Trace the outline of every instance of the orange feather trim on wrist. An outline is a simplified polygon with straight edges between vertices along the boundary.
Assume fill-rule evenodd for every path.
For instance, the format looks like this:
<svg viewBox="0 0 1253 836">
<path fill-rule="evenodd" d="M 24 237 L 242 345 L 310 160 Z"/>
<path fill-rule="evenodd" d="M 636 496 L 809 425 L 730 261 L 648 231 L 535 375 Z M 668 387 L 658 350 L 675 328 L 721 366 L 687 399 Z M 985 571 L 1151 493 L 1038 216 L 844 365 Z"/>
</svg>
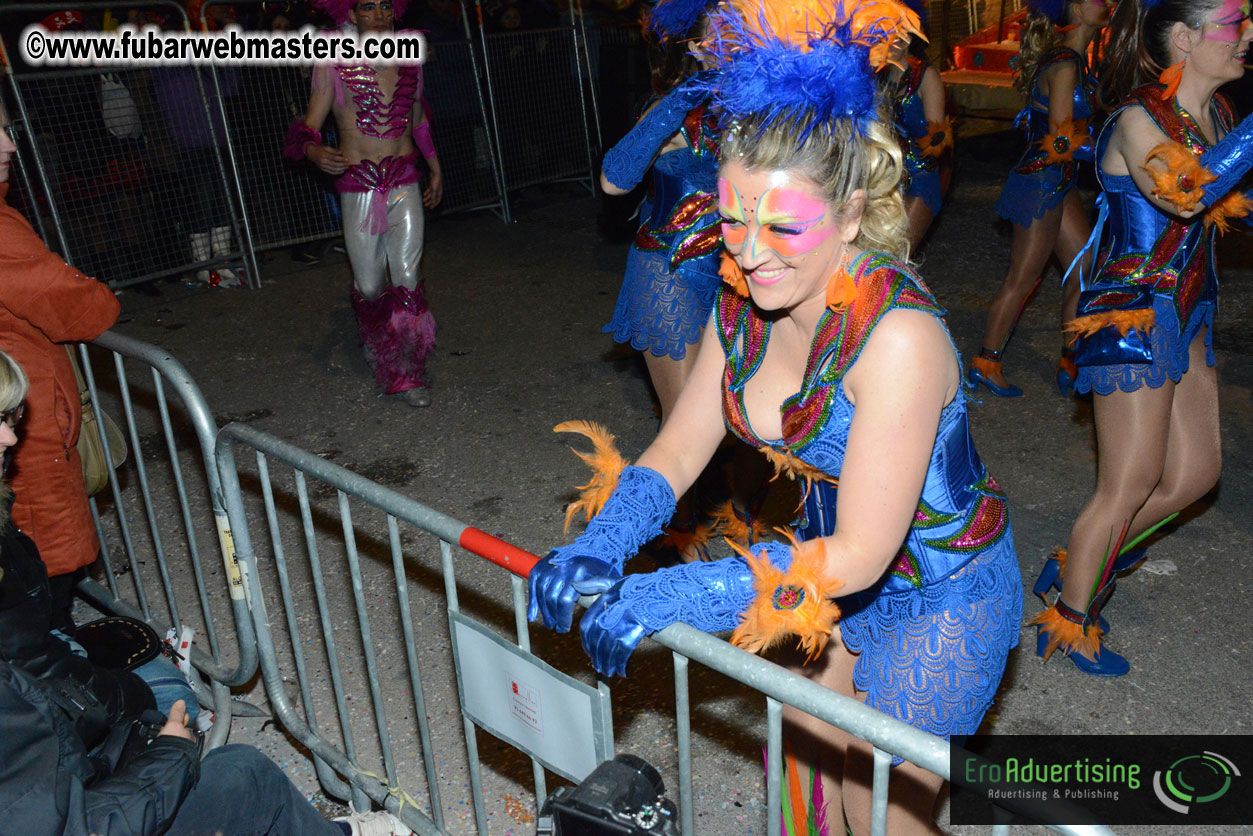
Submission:
<svg viewBox="0 0 1253 836">
<path fill-rule="evenodd" d="M 1048 638 L 1043 657 L 1046 662 L 1053 652 L 1060 647 L 1066 655 L 1077 650 L 1084 655 L 1094 656 L 1099 653 L 1103 633 L 1099 625 L 1094 623 L 1089 626 L 1086 634 L 1082 625 L 1066 619 L 1058 611 L 1055 604 L 1028 620 L 1028 625 L 1039 625 Z"/>
<path fill-rule="evenodd" d="M 1040 139 L 1037 146 L 1046 154 L 1046 163 L 1055 164 L 1073 161 L 1075 149 L 1091 142 L 1091 138 L 1087 133 L 1085 120 L 1067 119 L 1059 123 L 1050 122 L 1053 131 Z"/>
<path fill-rule="evenodd" d="M 1197 156 L 1184 146 L 1174 142 L 1164 142 L 1150 150 L 1142 167 L 1151 177 L 1155 187 L 1150 194 L 1172 203 L 1179 211 L 1190 211 L 1196 208 L 1204 196 L 1204 186 L 1217 179 L 1215 175 L 1202 166 Z M 1153 162 L 1159 162 L 1161 166 L 1149 165 Z"/>
<path fill-rule="evenodd" d="M 914 140 L 922 156 L 938 159 L 953 148 L 954 144 L 951 121 L 946 117 L 942 121 L 934 122 L 928 122 L 927 131 L 924 135 Z"/>
<path fill-rule="evenodd" d="M 1237 190 L 1228 193 L 1210 207 L 1203 216 L 1205 227 L 1214 226 L 1220 234 L 1226 234 L 1232 227 L 1232 222 L 1248 216 L 1253 209 L 1253 202 L 1246 192 Z"/>
<path fill-rule="evenodd" d="M 1109 326 L 1114 326 L 1123 337 L 1132 329 L 1145 333 L 1155 325 L 1155 311 L 1151 308 L 1126 311 L 1118 310 L 1081 316 L 1066 322 L 1063 326 L 1063 332 L 1085 337 L 1090 336 Z"/>
<path fill-rule="evenodd" d="M 766 555 L 758 557 L 732 541 L 731 546 L 745 558 L 754 576 L 755 599 L 743 614 L 731 638 L 733 644 L 752 653 L 763 652 L 790 635 L 796 635 L 800 647 L 811 661 L 822 652 L 829 640 L 841 610 L 831 599 L 844 583 L 825 575 L 825 549 L 820 539 L 797 543 L 793 537 L 792 563 L 786 572 L 776 567 Z"/>
<path fill-rule="evenodd" d="M 740 298 L 749 298 L 750 294 L 747 281 L 740 266 L 729 252 L 724 251 L 720 259 L 719 276 Z"/>
<path fill-rule="evenodd" d="M 592 468 L 592 479 L 584 484 L 575 487 L 580 493 L 580 498 L 570 503 L 566 508 L 563 533 L 567 533 L 575 513 L 583 511 L 588 522 L 599 512 L 616 487 L 620 474 L 628 463 L 616 449 L 614 436 L 602 426 L 592 422 L 577 420 L 563 422 L 554 427 L 554 432 L 570 432 L 584 435 L 593 442 L 594 450 L 588 454 L 571 448 L 572 452 Z"/>
</svg>

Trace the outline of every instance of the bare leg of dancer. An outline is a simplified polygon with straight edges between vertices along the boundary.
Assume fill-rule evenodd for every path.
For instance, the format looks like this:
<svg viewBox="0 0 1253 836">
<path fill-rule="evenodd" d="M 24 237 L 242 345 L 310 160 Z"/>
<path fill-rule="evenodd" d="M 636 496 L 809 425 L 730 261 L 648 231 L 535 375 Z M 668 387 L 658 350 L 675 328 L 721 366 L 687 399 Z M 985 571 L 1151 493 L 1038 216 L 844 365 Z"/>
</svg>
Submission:
<svg viewBox="0 0 1253 836">
<path fill-rule="evenodd" d="M 1128 520 L 1127 540 L 1203 496 L 1217 483 L 1221 462 L 1215 370 L 1205 365 L 1204 331 L 1190 345 L 1190 369 L 1176 385 L 1168 381 L 1158 389 L 1143 387 L 1129 394 L 1119 391 L 1093 399 L 1098 443 L 1098 474 L 1096 491 L 1078 517 L 1071 534 L 1062 602 L 1080 612 L 1086 611 L 1104 567 Z"/>
<path fill-rule="evenodd" d="M 934 215 L 923 199 L 919 197 L 911 197 L 906 199 L 906 210 L 908 221 L 910 251 L 915 252 L 925 237 L 934 219 Z"/>
<path fill-rule="evenodd" d="M 695 363 L 699 342 L 688 345 L 683 359 L 677 361 L 668 355 L 659 357 L 646 349 L 644 356 L 647 369 L 661 406 L 663 422 L 671 413 L 684 384 Z"/>
<path fill-rule="evenodd" d="M 1009 386 L 999 366 L 999 358 L 1032 292 L 1037 285 L 1057 242 L 1065 204 L 1064 202 L 1038 218 L 1027 228 L 1014 223 L 1011 250 L 1011 265 L 1004 281 L 989 307 L 982 345 L 984 355 L 995 355 L 995 364 L 981 370 L 996 386 Z"/>
<path fill-rule="evenodd" d="M 820 766 L 829 833 L 833 836 L 842 832 L 841 812 L 855 836 L 869 834 L 873 760 L 869 744 L 793 708 L 784 707 L 784 738 L 798 762 L 804 785 L 812 762 Z M 940 832 L 933 823 L 932 814 L 942 781 L 940 777 L 909 763 L 903 763 L 891 769 L 887 831 L 895 836 L 938 836 Z M 832 639 L 821 657 L 807 665 L 793 669 L 833 691 L 863 702 L 866 694 L 854 691 L 853 669 L 857 656 L 850 652 L 836 634 Z"/>
</svg>

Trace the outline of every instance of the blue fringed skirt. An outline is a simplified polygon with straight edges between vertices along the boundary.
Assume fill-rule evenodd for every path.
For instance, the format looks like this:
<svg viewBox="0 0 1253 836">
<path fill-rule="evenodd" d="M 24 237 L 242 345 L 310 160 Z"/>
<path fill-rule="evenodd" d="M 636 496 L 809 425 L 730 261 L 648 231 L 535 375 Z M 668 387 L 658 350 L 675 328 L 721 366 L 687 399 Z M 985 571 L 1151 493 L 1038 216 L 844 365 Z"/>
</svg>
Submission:
<svg viewBox="0 0 1253 836">
<path fill-rule="evenodd" d="M 938 215 L 942 207 L 942 191 L 939 171 L 922 169 L 914 170 L 910 169 L 909 174 L 909 181 L 905 191 L 906 197 L 917 197 L 921 198 L 934 215 Z"/>
<path fill-rule="evenodd" d="M 1017 171 L 1011 172 L 994 209 L 998 215 L 1020 226 L 1028 227 L 1037 219 L 1058 206 L 1076 183 L 1073 175 L 1068 178 L 1060 165 L 1051 165 L 1033 174 L 1022 174 Z"/>
<path fill-rule="evenodd" d="M 1101 395 L 1110 395 L 1116 388 L 1129 393 L 1147 385 L 1151 388 L 1159 388 L 1168 380 L 1177 384 L 1190 366 L 1189 348 L 1202 327 L 1206 328 L 1206 364 L 1211 367 L 1217 364 L 1212 344 L 1212 326 L 1216 303 L 1212 300 L 1198 302 L 1190 315 L 1186 327 L 1180 329 L 1173 301 L 1168 295 L 1155 295 L 1153 305 L 1156 323 L 1150 332 L 1153 363 L 1086 366 L 1079 368 L 1074 390 L 1079 393 L 1094 392 Z"/>
<path fill-rule="evenodd" d="M 721 280 L 717 273 L 717 257 L 693 259 L 683 263 L 674 272 L 669 268 L 670 250 L 646 251 L 633 247 L 629 253 L 625 277 L 612 319 L 602 330 L 613 335 L 614 341 L 631 344 L 637 350 L 646 350 L 659 357 L 669 356 L 676 360 L 683 359 L 689 346 L 699 341 L 712 309 L 715 294 Z"/>
</svg>

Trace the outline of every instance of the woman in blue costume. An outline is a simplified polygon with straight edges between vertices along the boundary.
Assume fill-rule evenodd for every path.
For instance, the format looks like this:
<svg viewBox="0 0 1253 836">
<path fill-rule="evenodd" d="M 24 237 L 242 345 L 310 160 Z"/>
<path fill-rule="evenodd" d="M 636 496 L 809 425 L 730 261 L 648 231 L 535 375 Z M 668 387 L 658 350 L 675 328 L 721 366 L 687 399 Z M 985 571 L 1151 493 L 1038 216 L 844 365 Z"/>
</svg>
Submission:
<svg viewBox="0 0 1253 836">
<path fill-rule="evenodd" d="M 721 245 L 716 207 L 717 133 L 706 90 L 693 83 L 701 59 L 688 53 L 689 42 L 701 34 L 710 0 L 662 0 L 649 16 L 647 31 L 662 43 L 663 55 L 654 82 L 665 94 L 647 110 L 633 129 L 605 155 L 601 179 L 602 190 L 614 196 L 630 192 L 652 167 L 648 195 L 640 210 L 641 225 L 629 254 L 625 277 L 613 317 L 603 330 L 642 352 L 665 419 L 670 413 L 695 360 L 695 353 L 718 286 L 718 254 Z"/>
<path fill-rule="evenodd" d="M 1095 114 L 1095 80 L 1086 57 L 1091 43 L 1108 21 L 1109 11 L 1102 0 L 1034 0 L 1022 29 L 1018 72 L 1014 84 L 1029 102 L 1018 118 L 1028 139 L 1028 148 L 1007 181 L 995 210 L 1013 223 L 1010 270 L 990 305 L 979 355 L 971 363 L 966 377 L 973 388 L 982 383 L 994 394 L 1004 397 L 1019 397 L 1023 391 L 1006 380 L 1002 370 L 1002 354 L 1053 253 L 1063 267 L 1071 264 L 1091 233 L 1087 213 L 1075 189 L 1077 161 L 1091 160 L 1090 132 Z M 1065 351 L 1056 376 L 1064 395 L 1073 383 L 1074 368 Z M 1062 322 L 1073 317 L 1078 285 L 1066 283 L 1062 308 Z M 1059 37 L 1057 25 L 1070 24 Z"/>
<path fill-rule="evenodd" d="M 725 118 L 719 186 L 725 278 L 691 376 L 669 420 L 636 464 L 594 479 L 605 501 L 584 497 L 591 520 L 581 537 L 541 559 L 530 576 L 531 618 L 568 631 L 578 595 L 604 593 L 581 619 L 582 640 L 598 672 L 620 675 L 641 638 L 679 621 L 713 632 L 737 629 L 732 641 L 758 651 L 795 632 L 813 660 L 803 671 L 826 686 L 944 738 L 974 733 L 994 696 L 1010 649 L 1017 643 L 1022 607 L 1021 582 L 1004 495 L 981 463 L 970 438 L 958 358 L 933 297 L 909 265 L 900 149 L 873 78 L 897 30 L 916 30 L 918 18 L 903 5 L 781 1 L 735 0 L 712 14 L 713 33 L 704 45 L 722 72 L 713 96 Z M 673 514 L 676 501 L 708 463 L 728 428 L 808 487 L 795 543 L 761 542 L 740 556 L 623 576 L 623 565 Z M 792 800 L 793 808 L 812 806 L 816 831 L 865 833 L 869 823 L 871 756 L 868 744 L 789 709 L 788 744 L 813 769 L 821 765 L 820 795 Z M 903 762 L 893 772 L 887 830 L 895 834 L 936 833 L 931 814 L 942 779 Z"/>
<path fill-rule="evenodd" d="M 1073 525 L 1068 551 L 1049 559 L 1035 589 L 1042 597 L 1054 584 L 1062 588 L 1058 598 L 1033 622 L 1041 625 L 1038 650 L 1045 658 L 1059 647 L 1083 672 L 1114 677 L 1130 669 L 1127 660 L 1101 644 L 1104 624 L 1098 613 L 1113 591 L 1117 573 L 1127 570 L 1140 554 L 1129 547 L 1214 487 L 1221 467 L 1217 388 L 1212 333 L 1218 286 L 1213 250 L 1214 236 L 1236 217 L 1245 217 L 1251 204 L 1239 185 L 1253 163 L 1253 119 L 1236 125 L 1230 105 L 1215 90 L 1242 75 L 1252 37 L 1245 0 L 1123 0 L 1115 14 L 1102 99 L 1117 107 L 1096 145 L 1102 221 L 1093 237 L 1102 241 L 1093 276 L 1085 276 L 1077 317 L 1066 328 L 1076 335 L 1077 392 L 1093 392 L 1097 446 L 1097 488 Z"/>
<path fill-rule="evenodd" d="M 909 242 L 912 251 L 917 249 L 942 207 L 946 169 L 950 166 L 953 143 L 952 125 L 946 115 L 946 93 L 939 73 L 925 58 L 910 54 L 914 38 L 906 36 L 898 39 L 893 45 L 891 58 L 898 64 L 889 64 L 883 71 L 886 88 L 895 105 L 895 126 L 899 137 L 907 175 L 905 186 L 905 204 L 909 225 Z"/>
</svg>

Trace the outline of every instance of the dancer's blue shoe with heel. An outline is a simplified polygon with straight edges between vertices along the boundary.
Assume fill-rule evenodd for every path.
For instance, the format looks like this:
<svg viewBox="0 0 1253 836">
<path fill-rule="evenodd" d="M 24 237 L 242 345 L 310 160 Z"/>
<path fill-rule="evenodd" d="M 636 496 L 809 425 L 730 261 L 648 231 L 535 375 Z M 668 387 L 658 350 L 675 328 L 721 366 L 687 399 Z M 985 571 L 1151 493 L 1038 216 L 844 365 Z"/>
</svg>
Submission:
<svg viewBox="0 0 1253 836">
<path fill-rule="evenodd" d="M 1056 587 L 1058 596 L 1046 610 L 1028 622 L 1038 625 L 1037 655 L 1046 661 L 1059 648 L 1081 672 L 1095 676 L 1114 677 L 1126 674 L 1130 669 L 1130 663 L 1123 657 L 1103 645 L 1101 639 L 1109 630 L 1109 623 L 1098 613 L 1113 592 L 1118 571 L 1124 571 L 1144 558 L 1144 550 L 1126 552 L 1117 558 L 1109 581 L 1100 589 L 1085 613 L 1072 609 L 1061 600 L 1062 579 L 1066 552 L 1058 549 L 1046 562 L 1033 587 L 1033 592 L 1047 604 L 1047 592 Z M 1081 650 L 1094 657 L 1089 659 Z M 1123 569 L 1118 568 L 1121 561 Z"/>
<path fill-rule="evenodd" d="M 1015 385 L 1009 384 L 1002 386 L 994 382 L 990 376 L 1001 374 L 1001 352 L 981 349 L 979 356 L 972 359 L 966 374 L 967 386 L 976 391 L 981 383 L 993 394 L 1005 398 L 1019 397 L 1023 395 L 1023 390 Z"/>
</svg>

